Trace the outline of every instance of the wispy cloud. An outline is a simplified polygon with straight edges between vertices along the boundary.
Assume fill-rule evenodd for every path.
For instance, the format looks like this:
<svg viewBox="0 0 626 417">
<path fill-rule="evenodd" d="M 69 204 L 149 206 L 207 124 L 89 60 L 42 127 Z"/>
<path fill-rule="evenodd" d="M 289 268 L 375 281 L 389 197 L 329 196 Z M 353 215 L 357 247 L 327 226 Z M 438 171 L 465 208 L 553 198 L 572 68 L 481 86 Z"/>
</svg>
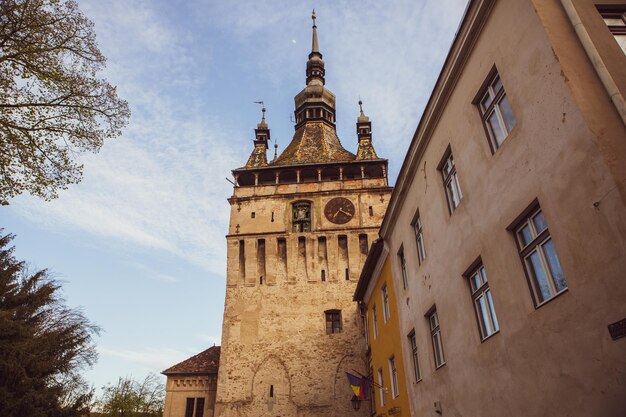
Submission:
<svg viewBox="0 0 626 417">
<path fill-rule="evenodd" d="M 95 20 L 100 43 L 109 60 L 106 76 L 119 87 L 120 95 L 130 102 L 133 114 L 131 124 L 121 137 L 106 144 L 99 155 L 84 156 L 85 176 L 82 183 L 72 187 L 55 202 L 45 203 L 26 197 L 14 201 L 20 214 L 60 231 L 75 230 L 138 246 L 168 252 L 222 276 L 225 269 L 225 248 L 223 237 L 227 229 L 229 210 L 225 198 L 231 194 L 231 187 L 224 179 L 232 168 L 242 165 L 250 149 L 238 149 L 233 138 L 242 136 L 241 129 L 234 131 L 225 120 L 218 103 L 228 97 L 212 97 L 215 103 L 211 108 L 194 94 L 206 78 L 201 75 L 222 37 L 240 42 L 241 53 L 226 56 L 235 69 L 241 59 L 242 78 L 254 67 L 288 102 L 304 81 L 303 68 L 310 32 L 301 28 L 309 18 L 301 4 L 288 1 L 194 2 L 187 4 L 192 21 L 188 27 L 175 25 L 159 3 L 150 1 L 104 2 L 89 0 L 80 3 L 87 15 Z M 353 139 L 353 124 L 344 119 L 346 114 L 357 114 L 356 102 L 361 95 L 374 125 L 374 142 L 379 154 L 392 160 L 392 175 L 402 159 L 452 37 L 449 29 L 458 23 L 466 0 L 421 1 L 403 0 L 395 2 L 365 1 L 356 6 L 346 1 L 321 4 L 318 10 L 321 46 L 327 65 L 328 77 L 344 117 L 337 126 L 345 143 Z M 193 24 L 211 26 L 216 33 L 208 37 L 192 30 Z M 208 43 L 202 48 L 198 48 L 199 41 Z"/>
<path fill-rule="evenodd" d="M 163 370 L 185 359 L 194 353 L 168 348 L 150 348 L 139 350 L 116 349 L 104 347 L 98 347 L 98 353 L 102 356 L 114 357 L 128 363 L 144 367 L 155 370 Z"/>
</svg>

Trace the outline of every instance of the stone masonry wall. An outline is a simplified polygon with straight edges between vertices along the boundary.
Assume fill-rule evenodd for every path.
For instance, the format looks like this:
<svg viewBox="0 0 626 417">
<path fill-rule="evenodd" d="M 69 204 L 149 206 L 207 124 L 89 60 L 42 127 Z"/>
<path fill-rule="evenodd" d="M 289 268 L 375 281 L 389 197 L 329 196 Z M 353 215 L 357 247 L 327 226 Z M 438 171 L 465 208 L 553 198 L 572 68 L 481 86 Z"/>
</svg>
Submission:
<svg viewBox="0 0 626 417">
<path fill-rule="evenodd" d="M 371 182 L 371 188 L 364 188 L 361 181 L 344 181 L 327 184 L 300 184 L 272 187 L 238 187 L 231 199 L 231 216 L 230 233 L 227 237 L 228 259 L 227 282 L 216 410 L 216 416 L 224 417 L 301 416 L 337 417 L 346 415 L 367 416 L 370 406 L 364 402 L 360 412 L 354 412 L 350 401 L 353 395 L 345 375 L 345 371 L 367 373 L 367 366 L 361 354 L 363 350 L 362 321 L 352 297 L 368 248 L 377 235 L 391 190 L 385 182 Z M 350 199 L 357 209 L 354 218 L 344 225 L 333 224 L 324 217 L 323 211 L 326 203 L 337 195 Z M 308 200 L 312 206 L 312 232 L 291 233 L 291 206 L 294 201 Z M 341 310 L 342 332 L 326 334 L 326 310 Z"/>
</svg>

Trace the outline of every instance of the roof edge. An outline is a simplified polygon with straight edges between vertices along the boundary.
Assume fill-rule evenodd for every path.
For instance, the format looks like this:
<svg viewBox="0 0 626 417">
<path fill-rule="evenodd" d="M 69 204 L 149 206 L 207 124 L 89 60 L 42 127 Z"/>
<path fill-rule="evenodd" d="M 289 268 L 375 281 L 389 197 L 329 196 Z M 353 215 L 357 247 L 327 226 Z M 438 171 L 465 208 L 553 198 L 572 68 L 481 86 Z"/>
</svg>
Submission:
<svg viewBox="0 0 626 417">
<path fill-rule="evenodd" d="M 380 235 L 384 238 L 389 236 L 413 179 L 422 155 L 430 140 L 431 134 L 437 125 L 462 71 L 470 55 L 496 0 L 469 0 L 467 7 L 435 85 L 421 117 L 398 175 L 390 201 L 380 229 Z"/>
</svg>

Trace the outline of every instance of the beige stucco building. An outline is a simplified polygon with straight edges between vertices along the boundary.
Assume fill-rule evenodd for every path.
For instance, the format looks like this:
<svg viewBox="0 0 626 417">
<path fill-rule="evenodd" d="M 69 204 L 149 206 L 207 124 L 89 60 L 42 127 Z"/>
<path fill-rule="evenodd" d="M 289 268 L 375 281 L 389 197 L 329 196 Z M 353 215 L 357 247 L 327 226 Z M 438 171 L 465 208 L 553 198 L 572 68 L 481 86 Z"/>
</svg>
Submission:
<svg viewBox="0 0 626 417">
<path fill-rule="evenodd" d="M 220 346 L 214 346 L 163 371 L 162 374 L 166 376 L 166 392 L 163 417 L 214 417 L 214 412 L 217 384 L 217 374 L 219 366 Z"/>
<path fill-rule="evenodd" d="M 254 148 L 245 166 L 233 171 L 235 186 L 229 201 L 231 210 L 227 244 L 227 283 L 215 415 L 220 417 L 305 416 L 367 416 L 370 408 L 364 405 L 358 413 L 351 408 L 352 392 L 346 378 L 345 371 L 367 373 L 367 365 L 362 355 L 362 329 L 361 318 L 352 297 L 370 243 L 377 235 L 391 191 L 387 179 L 387 160 L 377 157 L 372 144 L 371 123 L 362 110 L 357 122 L 356 153 L 347 152 L 335 132 L 335 95 L 324 86 L 325 66 L 319 49 L 314 16 L 312 49 L 307 63 L 306 86 L 295 98 L 295 132 L 292 141 L 282 153 L 269 162 L 266 155 L 271 134 L 264 115 L 255 132 Z"/>
<path fill-rule="evenodd" d="M 412 416 L 626 416 L 626 337 L 626 266 L 626 59 L 623 48 L 626 6 L 622 0 L 471 0 L 404 161 L 380 233 L 390 252 Z M 417 379 L 410 359 L 416 353 L 421 372 Z M 402 283 L 402 264 L 406 264 L 407 284 Z"/>
</svg>

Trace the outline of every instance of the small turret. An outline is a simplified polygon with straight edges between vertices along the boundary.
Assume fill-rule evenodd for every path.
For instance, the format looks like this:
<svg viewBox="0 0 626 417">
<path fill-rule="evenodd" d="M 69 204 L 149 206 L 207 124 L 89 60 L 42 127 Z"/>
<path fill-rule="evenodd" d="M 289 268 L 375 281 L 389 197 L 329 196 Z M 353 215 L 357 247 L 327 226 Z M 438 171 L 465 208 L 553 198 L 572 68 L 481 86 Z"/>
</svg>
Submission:
<svg viewBox="0 0 626 417">
<path fill-rule="evenodd" d="M 357 160 L 361 160 L 378 159 L 378 158 L 372 144 L 371 122 L 367 116 L 363 113 L 363 103 L 360 99 L 358 103 L 359 104 L 360 114 L 357 120 L 356 127 L 358 142 Z"/>
<path fill-rule="evenodd" d="M 255 130 L 254 148 L 245 166 L 249 168 L 256 167 L 264 167 L 268 165 L 267 158 L 267 154 L 268 144 L 270 140 L 270 130 L 265 119 L 266 108 L 262 106 L 262 117 L 261 122 L 257 124 L 257 128 Z M 258 102 L 259 104 L 263 104 L 262 102 Z"/>
</svg>

